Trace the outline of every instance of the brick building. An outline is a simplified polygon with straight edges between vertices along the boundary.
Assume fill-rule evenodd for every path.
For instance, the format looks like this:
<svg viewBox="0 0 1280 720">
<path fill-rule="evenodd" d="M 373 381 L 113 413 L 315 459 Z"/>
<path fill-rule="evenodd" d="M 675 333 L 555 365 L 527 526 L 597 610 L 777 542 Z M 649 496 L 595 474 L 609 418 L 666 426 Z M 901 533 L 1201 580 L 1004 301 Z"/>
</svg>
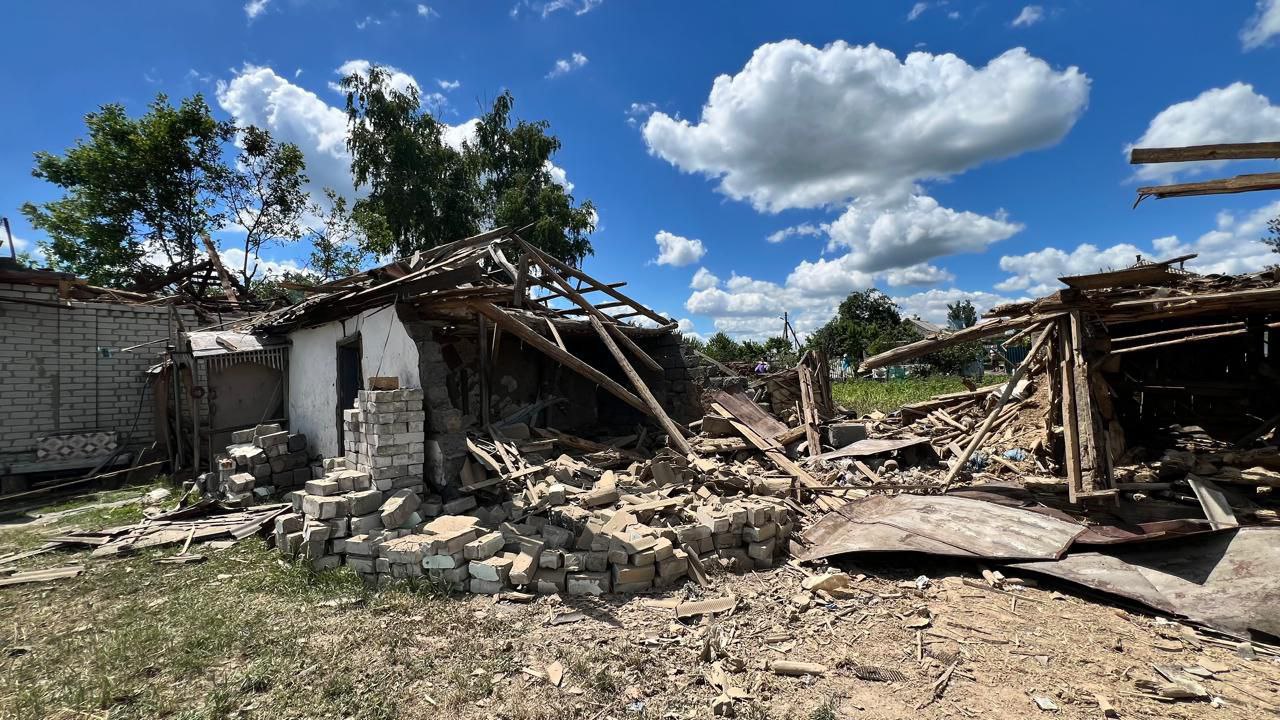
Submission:
<svg viewBox="0 0 1280 720">
<path fill-rule="evenodd" d="M 112 432 L 118 442 L 141 448 L 156 439 L 154 409 L 147 369 L 158 362 L 170 335 L 171 312 L 176 313 L 189 328 L 197 321 L 191 310 L 139 304 L 122 292 L 90 289 L 66 273 L 0 267 L 0 332 L 6 341 L 0 348 L 4 371 L 0 394 L 0 477 L 36 472 L 66 470 L 83 467 Z M 163 341 L 124 353 L 123 348 L 157 340 Z M 59 444 L 58 437 L 79 435 Z"/>
</svg>

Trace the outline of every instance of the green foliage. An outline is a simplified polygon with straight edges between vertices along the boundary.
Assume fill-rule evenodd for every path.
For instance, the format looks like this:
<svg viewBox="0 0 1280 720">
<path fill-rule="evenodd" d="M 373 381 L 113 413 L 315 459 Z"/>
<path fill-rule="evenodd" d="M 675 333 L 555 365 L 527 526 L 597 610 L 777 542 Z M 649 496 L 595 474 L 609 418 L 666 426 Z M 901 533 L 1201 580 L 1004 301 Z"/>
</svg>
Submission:
<svg viewBox="0 0 1280 720">
<path fill-rule="evenodd" d="M 229 173 L 224 192 L 224 199 L 229 217 L 245 231 L 244 258 L 241 270 L 241 283 L 248 287 L 256 274 L 259 252 L 265 242 L 294 242 L 303 234 L 298 222 L 307 206 L 307 196 L 303 188 L 307 179 L 304 173 L 305 163 L 301 150 L 293 143 L 277 143 L 266 130 L 250 126 L 240 130 L 241 153 L 233 171 Z"/>
<path fill-rule="evenodd" d="M 480 201 L 486 225 L 522 228 L 533 225 L 521 235 L 533 245 L 575 267 L 593 250 L 587 235 L 593 230 L 596 216 L 593 204 L 589 200 L 575 207 L 573 197 L 559 184 L 554 181 L 549 171 L 551 158 L 561 147 L 560 139 L 547 133 L 550 126 L 546 121 L 528 122 L 521 120 L 512 125 L 510 114 L 515 101 L 508 91 L 496 99 L 490 112 L 483 116 L 476 127 L 476 143 L 465 146 L 468 159 L 480 177 Z"/>
<path fill-rule="evenodd" d="M 975 308 L 970 300 L 967 299 L 948 304 L 948 324 L 951 329 L 957 330 L 973 326 L 977 321 L 977 313 Z"/>
<path fill-rule="evenodd" d="M 723 332 L 717 332 L 706 341 L 704 352 L 710 357 L 721 362 L 738 361 L 741 349 L 737 342 Z"/>
<path fill-rule="evenodd" d="M 221 159 L 222 146 L 235 132 L 228 124 L 216 121 L 201 95 L 185 99 L 175 109 L 161 93 L 141 118 L 130 119 L 121 104 L 109 104 L 85 117 L 88 136 L 60 156 L 38 151 L 33 174 L 67 191 L 63 198 L 38 205 L 28 202 L 21 209 L 35 228 L 45 231 L 51 240 L 41 246 L 52 267 L 79 275 L 96 284 L 123 285 L 159 272 L 161 268 L 146 259 L 150 252 L 166 257 L 168 263 L 191 262 L 197 254 L 200 235 L 220 228 L 226 216 L 219 201 L 231 174 Z"/>
<path fill-rule="evenodd" d="M 312 251 L 308 259 L 308 267 L 322 281 L 329 281 L 353 275 L 359 271 L 368 258 L 368 252 L 364 249 L 362 225 L 376 225 L 376 218 L 362 223 L 356 220 L 347 209 L 347 200 L 330 188 L 323 188 L 326 204 L 312 203 L 310 213 L 317 221 L 307 230 L 312 246 Z"/>
<path fill-rule="evenodd" d="M 356 202 L 357 217 L 366 220 L 375 216 L 385 223 L 385 232 L 367 232 L 367 249 L 377 254 L 402 256 L 474 234 L 479 226 L 480 212 L 477 202 L 477 183 L 461 152 L 449 146 L 444 137 L 445 126 L 421 108 L 419 93 L 413 85 L 402 91 L 393 88 L 388 71 L 375 66 L 364 76 L 356 72 L 342 80 L 349 123 L 347 145 L 352 157 L 352 173 L 356 186 L 368 186 L 369 194 Z"/>
<path fill-rule="evenodd" d="M 853 292 L 840 304 L 835 317 L 811 335 L 808 340 L 808 347 L 824 350 L 831 358 L 847 357 L 855 363 L 866 355 L 894 346 L 903 336 L 901 316 L 895 302 L 875 288 Z"/>
<path fill-rule="evenodd" d="M 41 246 L 52 267 L 79 275 L 98 285 L 126 286 L 160 276 L 173 264 L 189 264 L 208 251 L 202 239 L 232 223 L 244 230 L 244 261 L 239 273 L 242 284 L 250 287 L 256 274 L 258 253 L 265 242 L 291 242 L 301 235 L 298 222 L 306 203 L 303 154 L 296 145 L 275 142 L 267 131 L 254 127 L 237 129 L 232 123 L 217 121 L 199 93 L 175 107 L 160 93 L 140 118 L 130 118 L 121 104 L 108 104 L 85 117 L 87 135 L 61 156 L 38 151 L 33 174 L 65 190 L 63 198 L 42 204 L 26 203 L 22 210 L 35 228 L 46 231 L 50 239 Z M 239 153 L 228 160 L 223 157 L 232 140 L 238 140 Z"/>
<path fill-rule="evenodd" d="M 687 348 L 705 353 L 706 343 L 697 337 L 690 335 L 681 335 L 681 343 Z"/>
<path fill-rule="evenodd" d="M 1268 234 L 1262 238 L 1262 242 L 1272 247 L 1274 252 L 1280 253 L 1280 215 L 1268 221 L 1267 230 Z"/>
<path fill-rule="evenodd" d="M 595 210 L 589 201 L 578 204 L 549 174 L 550 159 L 562 147 L 545 122 L 511 121 L 513 97 L 504 92 L 477 124 L 475 141 L 464 142 L 460 150 L 449 145 L 444 138 L 445 126 L 422 107 L 416 88 L 392 89 L 388 72 L 373 66 L 367 75 L 353 74 L 341 82 L 347 92 L 348 148 L 352 155 L 352 170 L 356 185 L 370 187 L 369 195 L 356 203 L 352 213 L 366 236 L 366 248 L 375 253 L 402 256 L 471 235 L 482 229 L 506 225 L 525 229 L 521 236 L 535 246 L 574 266 L 593 251 L 587 235 L 594 230 Z"/>
<path fill-rule="evenodd" d="M 703 352 L 709 356 L 721 362 L 756 362 L 762 359 L 766 360 L 773 369 L 794 366 L 798 361 L 798 356 L 792 344 L 787 340 L 779 336 L 770 337 L 763 342 L 748 339 L 739 343 L 722 332 L 718 332 L 706 342 Z"/>
<path fill-rule="evenodd" d="M 832 383 L 833 399 L 840 405 L 858 414 L 865 414 L 873 411 L 890 412 L 906 404 L 926 400 L 936 395 L 962 391 L 966 388 L 958 377 L 943 375 L 929 375 L 931 376 L 889 380 L 855 379 Z"/>
</svg>

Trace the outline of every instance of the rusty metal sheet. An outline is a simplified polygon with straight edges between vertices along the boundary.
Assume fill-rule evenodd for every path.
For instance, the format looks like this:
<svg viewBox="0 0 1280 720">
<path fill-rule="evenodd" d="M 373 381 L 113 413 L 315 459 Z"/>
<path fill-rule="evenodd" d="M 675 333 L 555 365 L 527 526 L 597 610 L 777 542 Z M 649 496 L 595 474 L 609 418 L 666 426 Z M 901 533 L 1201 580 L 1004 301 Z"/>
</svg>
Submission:
<svg viewBox="0 0 1280 720">
<path fill-rule="evenodd" d="M 1218 630 L 1246 638 L 1251 630 L 1280 637 L 1280 527 L 1247 527 L 1234 531 L 1188 536 L 1172 542 L 1126 544 L 1098 552 L 1073 553 L 1057 561 L 1012 563 L 1008 567 L 1040 573 L 1132 600 L 1155 609 L 1186 618 Z"/>
<path fill-rule="evenodd" d="M 826 516 L 803 535 L 813 545 L 802 560 L 812 560 L 855 552 L 919 552 L 948 556 L 1014 560 L 1059 558 L 1085 528 L 1082 524 L 1067 521 L 1028 510 L 952 496 L 875 496 L 853 501 Z"/>
<path fill-rule="evenodd" d="M 909 436 L 904 438 L 890 439 L 875 439 L 869 438 L 857 441 L 844 447 L 817 456 L 819 460 L 832 460 L 847 457 L 860 457 L 881 454 L 927 443 L 930 440 L 926 437 Z"/>
</svg>

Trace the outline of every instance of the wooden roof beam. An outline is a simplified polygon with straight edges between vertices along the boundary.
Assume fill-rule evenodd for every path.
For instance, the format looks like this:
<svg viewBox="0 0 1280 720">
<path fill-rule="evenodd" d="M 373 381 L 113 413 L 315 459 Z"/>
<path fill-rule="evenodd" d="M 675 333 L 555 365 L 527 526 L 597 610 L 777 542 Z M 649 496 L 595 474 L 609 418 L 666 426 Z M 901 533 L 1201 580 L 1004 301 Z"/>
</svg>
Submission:
<svg viewBox="0 0 1280 720">
<path fill-rule="evenodd" d="M 1227 194 L 1280 189 L 1280 173 L 1262 173 L 1236 176 L 1237 177 L 1199 182 L 1143 187 L 1139 188 L 1135 206 L 1147 197 L 1160 198 L 1190 196 Z"/>
<path fill-rule="evenodd" d="M 1130 160 L 1132 164 L 1253 159 L 1271 159 L 1280 158 L 1280 142 L 1258 142 L 1254 143 L 1237 143 L 1158 148 L 1132 148 Z"/>
</svg>

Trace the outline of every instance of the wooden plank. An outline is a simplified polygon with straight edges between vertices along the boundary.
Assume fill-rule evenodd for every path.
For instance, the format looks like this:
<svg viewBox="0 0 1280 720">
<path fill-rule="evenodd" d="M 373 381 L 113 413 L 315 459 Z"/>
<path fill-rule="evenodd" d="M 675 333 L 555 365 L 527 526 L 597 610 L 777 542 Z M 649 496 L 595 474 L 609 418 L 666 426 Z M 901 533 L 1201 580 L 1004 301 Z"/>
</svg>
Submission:
<svg viewBox="0 0 1280 720">
<path fill-rule="evenodd" d="M 983 339 L 1001 334 L 1010 329 L 1020 329 L 1041 323 L 1056 316 L 1056 314 L 1033 314 L 1024 316 L 999 318 L 956 331 L 933 335 L 921 340 L 892 349 L 866 359 L 859 366 L 860 372 L 896 364 L 902 361 L 941 350 L 953 346 Z"/>
<path fill-rule="evenodd" d="M 1064 461 L 1068 477 L 1069 500 L 1073 503 L 1077 501 L 1077 496 L 1085 490 L 1082 475 L 1076 414 L 1074 369 L 1072 363 L 1073 352 L 1069 320 L 1063 319 L 1058 322 L 1058 335 L 1061 381 L 1060 391 L 1062 395 L 1061 406 L 1064 441 Z"/>
<path fill-rule="evenodd" d="M 513 297 L 513 306 L 518 307 L 522 307 L 526 298 L 528 274 L 528 256 L 522 255 L 520 259 L 515 278 Z"/>
<path fill-rule="evenodd" d="M 1145 351 L 1158 348 L 1200 342 L 1227 337 L 1246 335 L 1249 331 L 1246 327 L 1241 329 L 1198 335 L 1193 335 L 1180 338 L 1111 350 L 1109 355 L 1115 355 Z"/>
<path fill-rule="evenodd" d="M 581 308 L 571 308 L 567 309 L 553 311 L 556 316 L 564 316 L 580 314 L 584 314 L 588 310 Z M 598 310 L 627 306 L 629 304 L 619 301 L 612 301 L 592 305 Z"/>
<path fill-rule="evenodd" d="M 554 323 L 549 316 L 544 318 L 549 329 L 549 332 L 555 341 L 556 345 L 567 352 L 567 348 Z"/>
<path fill-rule="evenodd" d="M 1111 336 L 1112 344 L 1176 335 L 1214 330 L 1233 329 L 1244 327 L 1245 322 L 1234 322 L 1195 326 L 1185 326 L 1129 336 Z"/>
<path fill-rule="evenodd" d="M 1256 142 L 1252 143 L 1230 143 L 1158 148 L 1132 148 L 1130 155 L 1130 164 L 1252 159 L 1267 159 L 1280 158 L 1280 142 Z"/>
<path fill-rule="evenodd" d="M 649 407 L 650 411 L 669 436 L 669 442 L 683 454 L 688 455 L 693 450 L 684 437 L 687 430 L 676 424 L 667 414 L 662 406 L 628 360 L 609 332 L 597 317 L 591 315 L 588 319 L 606 347 L 629 379 L 634 389 Z"/>
<path fill-rule="evenodd" d="M 501 475 L 504 471 L 503 468 L 493 456 L 468 438 L 466 441 L 466 447 L 478 460 L 490 470 Z"/>
<path fill-rule="evenodd" d="M 490 349 L 488 323 L 486 316 L 477 314 L 477 321 L 478 326 L 479 368 L 480 411 L 482 423 L 487 427 L 491 422 L 491 390 L 490 381 L 492 362 L 490 356 Z"/>
<path fill-rule="evenodd" d="M 731 411 L 732 416 L 751 427 L 760 437 L 771 438 L 776 437 L 790 430 L 788 426 L 739 393 L 730 394 L 721 390 L 717 390 L 705 395 L 710 399 L 719 403 Z"/>
<path fill-rule="evenodd" d="M 812 375 L 810 369 L 801 363 L 797 368 L 801 391 L 800 396 L 802 423 L 805 433 L 809 456 L 815 457 L 821 454 L 822 450 L 817 428 L 818 420 L 815 404 Z"/>
<path fill-rule="evenodd" d="M 593 288 L 610 296 L 617 300 L 625 302 L 644 315 L 663 327 L 675 327 L 676 323 L 658 314 L 637 301 L 616 290 L 614 286 L 604 284 L 583 272 L 535 248 L 534 251 L 539 258 L 557 269 L 562 273 L 586 283 Z"/>
<path fill-rule="evenodd" d="M 44 582 L 74 577 L 84 572 L 86 566 L 80 565 L 56 568 L 15 573 L 11 575 L 0 577 L 0 587 L 38 582 Z"/>
<path fill-rule="evenodd" d="M 1138 196 L 1135 206 L 1148 196 L 1158 198 L 1229 194 L 1280 189 L 1280 173 L 1243 174 L 1232 178 L 1218 179 L 1198 182 L 1140 187 L 1137 192 Z"/>
<path fill-rule="evenodd" d="M 1084 350 L 1084 323 L 1080 310 L 1073 310 L 1067 313 L 1072 336 L 1072 349 L 1073 379 L 1076 385 L 1075 398 L 1077 423 L 1079 427 L 1079 443 L 1081 463 L 1081 474 L 1085 493 L 1105 489 L 1109 479 L 1106 475 L 1105 462 L 1099 462 L 1102 455 L 1098 439 L 1099 433 L 1096 425 L 1090 378 L 1091 371 Z"/>
<path fill-rule="evenodd" d="M 489 318 L 499 327 L 506 330 L 563 365 L 586 378 L 638 410 L 648 414 L 650 409 L 645 402 L 603 373 L 579 359 L 535 332 L 522 322 L 491 303 L 485 302 L 475 302 L 468 305 L 475 311 Z"/>
<path fill-rule="evenodd" d="M 586 312 L 589 318 L 596 320 L 607 326 L 606 334 L 610 334 L 630 352 L 654 372 L 662 373 L 663 366 L 637 345 L 616 326 L 614 321 L 593 305 L 575 289 L 546 262 L 546 256 L 536 249 L 521 240 L 521 245 L 525 252 L 526 257 L 530 257 L 550 279 L 557 283 L 566 293 L 568 298 Z"/>
<path fill-rule="evenodd" d="M 819 487 L 823 485 L 805 470 L 788 458 L 774 443 L 758 434 L 755 430 L 733 414 L 728 408 L 717 401 L 712 401 L 711 407 L 729 419 L 739 433 L 764 454 L 767 459 L 780 470 L 793 478 L 802 485 L 808 487 Z M 830 511 L 842 506 L 844 503 L 825 496 L 817 498 L 816 502 L 820 508 Z"/>
</svg>

